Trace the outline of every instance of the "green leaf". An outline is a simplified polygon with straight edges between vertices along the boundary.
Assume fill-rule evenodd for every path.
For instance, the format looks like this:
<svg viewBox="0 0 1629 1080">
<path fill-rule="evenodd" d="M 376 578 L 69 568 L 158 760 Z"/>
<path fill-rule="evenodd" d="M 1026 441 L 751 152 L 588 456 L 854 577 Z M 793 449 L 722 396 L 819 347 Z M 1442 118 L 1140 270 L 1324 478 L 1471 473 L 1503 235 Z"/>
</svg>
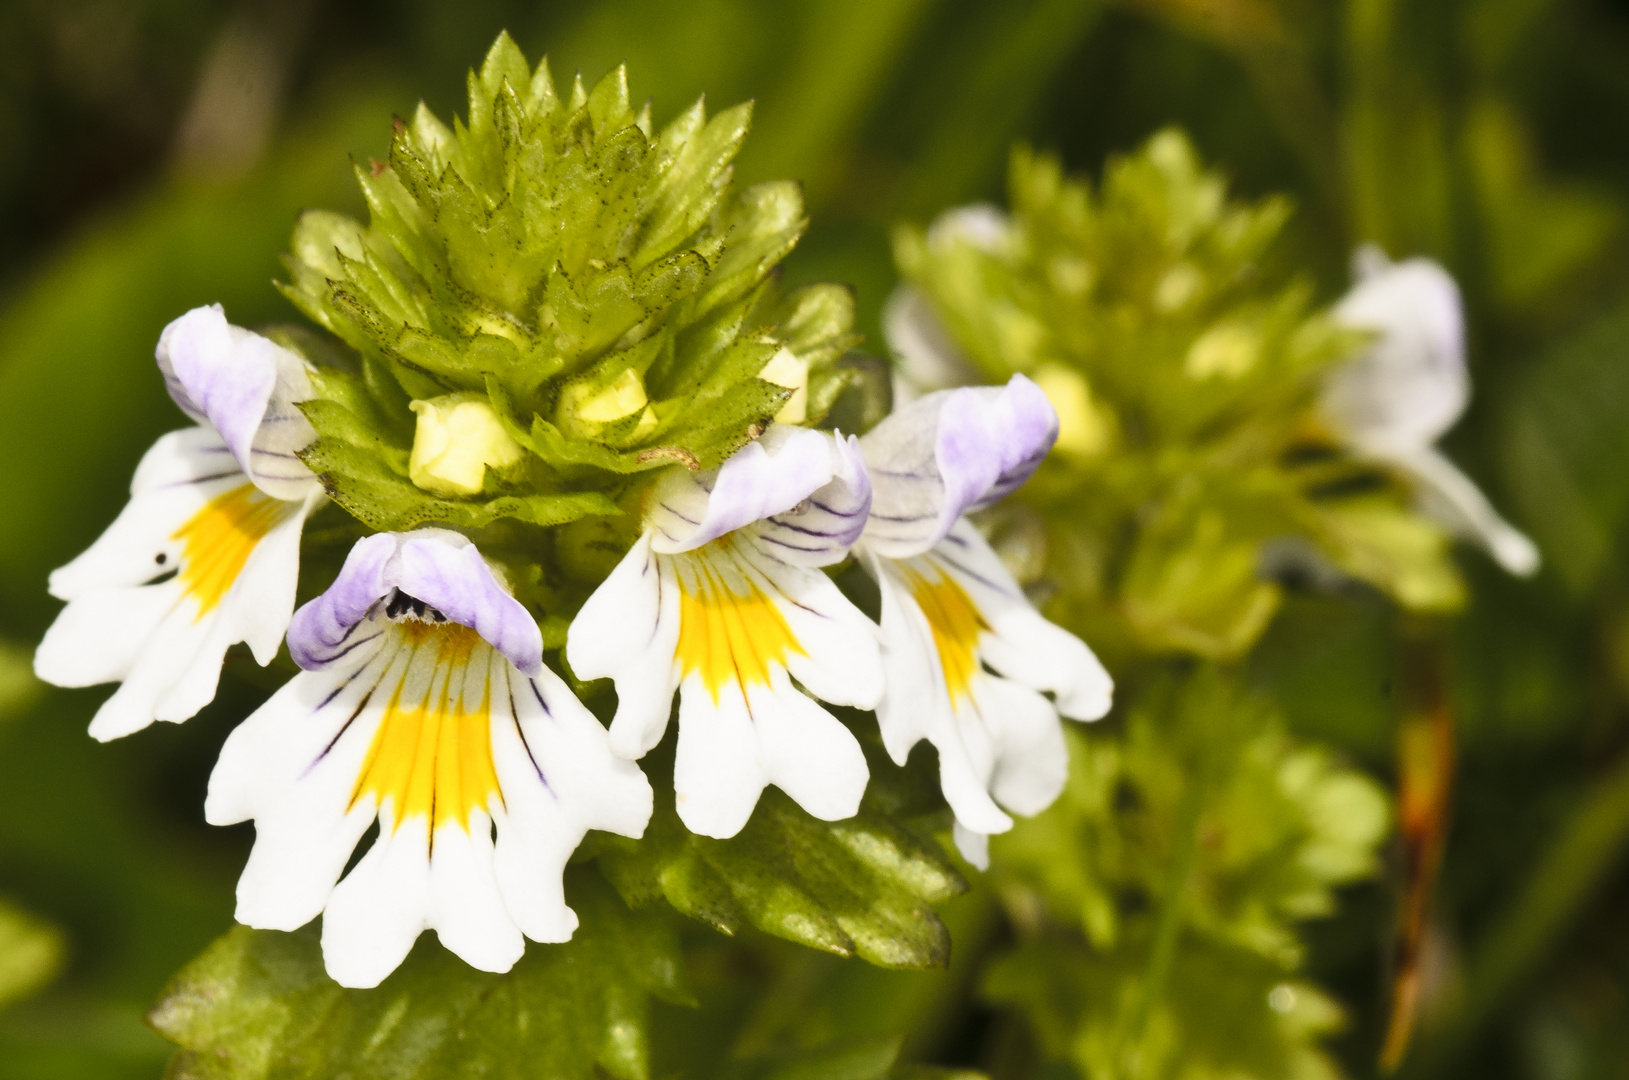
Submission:
<svg viewBox="0 0 1629 1080">
<path fill-rule="evenodd" d="M 1079 925 L 1090 940 L 1105 946 L 1123 935 L 1126 919 L 1114 899 L 1134 894 L 1154 899 L 1164 893 L 1190 801 L 1196 797 L 1198 845 L 1181 899 L 1182 919 L 1189 930 L 1292 967 L 1302 955 L 1295 923 L 1334 910 L 1334 889 L 1375 872 L 1376 849 L 1390 827 L 1387 797 L 1369 777 L 1334 763 L 1324 750 L 1290 741 L 1275 710 L 1214 672 L 1159 682 L 1143 692 L 1130 708 L 1123 739 L 1069 728 L 1070 776 L 1064 794 L 1051 808 L 992 841 L 993 872 L 1036 891 L 1056 917 Z"/>
<path fill-rule="evenodd" d="M 994 1000 L 1021 1009 L 1052 1057 L 1071 1060 L 1088 1075 L 1121 1076 L 1136 1063 L 1139 1076 L 1193 1080 L 1219 1075 L 1258 1078 L 1334 1076 L 1316 1041 L 1337 1026 L 1340 1011 L 1296 974 L 1305 956 L 1297 924 L 1334 911 L 1334 889 L 1372 874 L 1389 824 L 1388 800 L 1372 779 L 1334 763 L 1326 751 L 1289 740 L 1274 710 L 1213 668 L 1174 670 L 1144 686 L 1128 710 L 1123 737 L 1069 729 L 1070 773 L 1064 794 L 1051 808 L 991 840 L 992 874 L 1009 903 L 1034 912 L 1024 942 L 990 967 L 985 990 Z"/>
<path fill-rule="evenodd" d="M 983 990 L 992 1001 L 1020 1009 L 1040 1037 L 1047 1058 L 1072 1061 L 1084 1076 L 1099 1077 L 1134 1075 L 1149 1080 L 1207 1080 L 1220 1076 L 1248 1080 L 1337 1080 L 1341 1073 L 1317 1042 L 1341 1026 L 1342 1012 L 1326 995 L 1250 951 L 1207 943 L 1188 943 L 1180 952 L 1148 1017 L 1139 1019 L 1138 1006 L 1143 997 L 1145 967 L 1142 950 L 1127 947 L 1104 954 L 1076 940 L 1033 940 L 991 965 Z"/>
<path fill-rule="evenodd" d="M 843 821 L 825 822 L 812 818 L 777 789 L 767 789 L 746 828 L 731 840 L 717 840 L 692 834 L 679 821 L 670 798 L 659 793 L 657 812 L 641 841 L 601 836 L 599 864 L 628 903 L 641 906 L 660 900 L 728 935 L 749 924 L 767 933 L 842 956 L 858 956 L 880 966 L 910 968 L 943 967 L 949 959 L 950 938 L 930 906 L 963 892 L 967 885 L 941 855 L 885 813 L 866 809 Z"/>
<path fill-rule="evenodd" d="M 659 912 L 630 912 L 588 868 L 568 871 L 568 895 L 582 922 L 571 941 L 557 945 L 532 945 L 508 974 L 489 974 L 469 967 L 425 936 L 398 970 L 375 990 L 346 990 L 331 981 L 323 971 L 315 926 L 291 934 L 235 927 L 175 977 L 149 1015 L 150 1024 L 181 1047 L 167 1075 L 176 1080 L 329 1080 L 334 1077 L 445 1080 L 464 1078 L 591 1078 L 603 1071 L 620 1080 L 644 1080 L 649 1074 L 645 1024 L 650 997 L 681 1003 L 688 1000 L 674 925 Z"/>
</svg>

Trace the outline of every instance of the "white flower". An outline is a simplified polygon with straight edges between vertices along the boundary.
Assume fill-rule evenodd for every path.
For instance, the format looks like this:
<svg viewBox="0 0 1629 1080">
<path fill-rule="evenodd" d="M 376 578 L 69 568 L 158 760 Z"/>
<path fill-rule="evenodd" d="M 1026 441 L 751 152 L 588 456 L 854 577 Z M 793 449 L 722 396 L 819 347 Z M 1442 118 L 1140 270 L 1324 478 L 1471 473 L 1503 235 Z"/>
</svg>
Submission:
<svg viewBox="0 0 1629 1080">
<path fill-rule="evenodd" d="M 973 384 L 981 381 L 975 366 L 951 339 L 926 296 L 915 286 L 904 282 L 897 286 L 884 305 L 882 316 L 884 335 L 897 362 L 893 388 L 896 402 L 907 403 L 927 392 Z M 956 243 L 966 243 L 981 251 L 998 254 L 1011 242 L 1012 223 L 1005 213 L 991 204 L 978 203 L 952 209 L 941 214 L 928 229 L 926 240 L 929 251 L 941 255 Z"/>
<path fill-rule="evenodd" d="M 871 493 L 855 439 L 775 424 L 761 438 L 736 453 L 718 470 L 695 476 L 675 467 L 647 497 L 644 534 L 578 614 L 570 628 L 567 655 L 578 677 L 615 679 L 619 705 L 609 733 L 614 752 L 637 759 L 659 742 L 667 726 L 676 687 L 680 697 L 675 786 L 677 813 L 692 832 L 725 839 L 744 827 L 765 785 L 775 784 L 818 819 L 835 820 L 855 814 L 869 776 L 853 733 L 808 695 L 837 704 L 871 709 L 882 693 L 882 670 L 875 627 L 819 568 L 843 559 L 865 521 Z"/>
<path fill-rule="evenodd" d="M 956 819 L 955 838 L 964 856 L 981 867 L 987 864 L 987 836 L 1011 828 L 1008 812 L 1031 816 L 1052 804 L 1067 781 L 1067 754 L 1058 715 L 1089 721 L 1108 712 L 1113 682 L 1084 642 L 1041 617 L 964 513 L 993 503 L 1018 487 L 1041 462 L 1056 437 L 1057 420 L 1043 393 L 1029 380 L 1017 374 L 1004 388 L 965 388 L 931 393 L 890 416 L 860 441 L 874 490 L 871 515 L 855 551 L 879 585 L 886 690 L 877 710 L 884 742 L 895 761 L 903 764 L 915 742 L 927 738 L 938 750 L 942 788 Z"/>
<path fill-rule="evenodd" d="M 50 576 L 50 592 L 67 603 L 36 652 L 35 669 L 44 681 L 76 687 L 116 681 L 123 683 L 95 715 L 90 730 L 99 740 L 123 736 L 159 720 L 182 722 L 213 699 L 225 651 L 236 642 L 246 642 L 261 665 L 274 657 L 293 609 L 302 523 L 324 499 L 320 483 L 295 456 L 315 435 L 295 404 L 312 395 L 304 360 L 266 339 L 228 323 L 219 305 L 193 310 L 165 327 L 156 355 L 173 399 L 198 425 L 165 435 L 143 457 L 132 484 L 130 503 L 90 549 Z"/>
<path fill-rule="evenodd" d="M 257 840 L 238 887 L 237 919 L 250 926 L 291 931 L 323 912 L 322 948 L 328 973 L 343 986 L 374 987 L 404 959 L 422 930 L 434 928 L 444 946 L 478 969 L 506 972 L 523 953 L 525 936 L 542 943 L 569 940 L 578 922 L 563 898 L 561 875 L 568 858 L 591 827 L 639 837 L 652 813 L 652 790 L 637 767 L 610 754 L 604 728 L 542 663 L 541 635 L 533 618 L 502 586 L 472 543 L 457 533 L 428 530 L 373 535 L 357 542 L 331 589 L 296 612 L 289 630 L 290 653 L 304 669 L 230 735 L 210 781 L 205 817 L 215 825 L 255 819 Z M 354 849 L 377 818 L 379 837 L 352 870 L 339 880 Z"/>
<path fill-rule="evenodd" d="M 1322 395 L 1322 412 L 1336 435 L 1358 453 L 1401 471 L 1417 484 L 1423 510 L 1453 532 L 1481 542 L 1507 571 L 1524 576 L 1536 571 L 1541 557 L 1531 541 L 1503 520 L 1472 481 L 1434 447 L 1435 442 L 1457 421 L 1468 403 L 1470 388 L 1465 356 L 1463 317 L 1459 292 L 1452 278 L 1435 262 L 1418 258 L 1392 264 L 1378 248 L 1366 245 L 1354 258 L 1358 281 L 1334 309 L 1335 318 L 1351 327 L 1377 332 L 1377 339 L 1364 353 L 1336 370 L 1328 379 Z"/>
</svg>

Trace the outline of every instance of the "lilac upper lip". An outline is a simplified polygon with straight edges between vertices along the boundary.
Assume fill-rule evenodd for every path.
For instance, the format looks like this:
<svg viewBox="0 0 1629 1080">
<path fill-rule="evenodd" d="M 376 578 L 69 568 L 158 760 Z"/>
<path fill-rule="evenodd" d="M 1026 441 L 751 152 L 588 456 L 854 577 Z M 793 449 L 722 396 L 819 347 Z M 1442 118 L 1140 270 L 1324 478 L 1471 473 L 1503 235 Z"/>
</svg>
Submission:
<svg viewBox="0 0 1629 1080">
<path fill-rule="evenodd" d="M 397 591 L 436 609 L 450 621 L 472 628 L 525 674 L 535 676 L 542 669 L 542 642 L 539 627 L 524 607 L 502 587 L 475 546 L 459 534 L 427 528 L 410 533 L 380 533 L 357 541 L 331 588 L 296 611 L 287 633 L 291 654 L 298 665 L 311 671 L 327 667 L 350 651 L 349 637 L 380 601 Z"/>
</svg>

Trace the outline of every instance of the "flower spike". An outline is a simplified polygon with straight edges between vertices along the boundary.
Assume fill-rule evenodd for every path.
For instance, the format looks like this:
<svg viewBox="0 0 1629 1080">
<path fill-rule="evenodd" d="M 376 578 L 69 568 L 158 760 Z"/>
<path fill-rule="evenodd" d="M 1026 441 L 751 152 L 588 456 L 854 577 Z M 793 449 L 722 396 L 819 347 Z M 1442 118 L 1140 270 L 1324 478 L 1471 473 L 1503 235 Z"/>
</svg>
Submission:
<svg viewBox="0 0 1629 1080">
<path fill-rule="evenodd" d="M 1476 485 L 1433 445 L 1462 415 L 1470 396 L 1460 292 L 1451 276 L 1433 261 L 1418 258 L 1392 264 L 1377 247 L 1365 246 L 1353 258 L 1360 279 L 1335 308 L 1335 318 L 1352 327 L 1377 332 L 1377 340 L 1361 355 L 1333 372 L 1324 388 L 1321 411 L 1338 436 L 1358 453 L 1398 469 L 1418 485 L 1422 509 L 1450 531 L 1480 542 L 1508 572 L 1524 577 L 1537 571 L 1541 555 L 1529 539 L 1503 520 Z"/>
<path fill-rule="evenodd" d="M 255 819 L 257 840 L 238 887 L 238 920 L 254 927 L 292 930 L 323 913 L 323 950 L 327 971 L 344 986 L 373 987 L 400 964 L 423 929 L 434 929 L 446 947 L 480 970 L 507 971 L 523 952 L 525 936 L 544 943 L 568 940 L 578 924 L 561 891 L 563 866 L 590 828 L 639 837 L 652 813 L 652 791 L 639 768 L 610 754 L 604 728 L 541 661 L 541 633 L 465 537 L 440 529 L 377 535 L 357 542 L 330 591 L 301 608 L 290 627 L 290 650 L 306 668 L 230 735 L 211 778 L 205 816 L 215 825 Z M 376 818 L 380 837 L 341 880 L 352 851 Z"/>
<path fill-rule="evenodd" d="M 644 534 L 577 615 L 570 629 L 566 654 L 581 678 L 613 677 L 620 701 L 609 735 L 614 752 L 637 759 L 654 747 L 667 727 L 675 689 L 680 697 L 675 786 L 678 815 L 693 832 L 724 838 L 743 828 L 765 786 L 773 782 L 816 817 L 833 821 L 856 813 L 869 773 L 853 734 L 811 698 L 871 709 L 882 695 L 882 668 L 874 626 L 817 567 L 842 560 L 863 527 L 872 495 L 857 440 L 773 424 L 764 435 L 709 474 L 671 470 L 648 496 Z"/>
<path fill-rule="evenodd" d="M 1066 781 L 1067 755 L 1058 715 L 1092 721 L 1108 712 L 1113 682 L 1085 644 L 1038 613 L 964 512 L 991 504 L 1018 487 L 1035 470 L 1056 437 L 1057 419 L 1038 388 L 1019 374 L 1004 388 L 967 388 L 929 394 L 891 416 L 861 440 L 876 490 L 872 514 L 856 551 L 882 592 L 881 630 L 887 689 L 876 709 L 884 743 L 895 762 L 903 764 L 913 746 L 925 737 L 938 749 L 943 791 L 956 817 L 955 837 L 963 855 L 976 865 L 987 865 L 987 836 L 1011 828 L 1011 812 L 1034 815 L 1055 800 Z"/>
<path fill-rule="evenodd" d="M 129 734 L 159 720 L 178 722 L 193 716 L 214 697 L 225 651 L 242 640 L 263 666 L 274 657 L 293 609 L 303 522 L 325 499 L 320 483 L 293 454 L 313 434 L 295 405 L 311 389 L 302 359 L 264 338 L 228 324 L 219 306 L 195 309 L 166 327 L 157 354 L 173 397 L 199 425 L 163 436 L 144 456 L 133 479 L 130 503 L 90 549 L 50 575 L 50 592 L 67 603 L 36 652 L 35 671 L 47 682 L 73 687 L 122 682 L 92 720 L 91 734 L 103 740 Z"/>
</svg>

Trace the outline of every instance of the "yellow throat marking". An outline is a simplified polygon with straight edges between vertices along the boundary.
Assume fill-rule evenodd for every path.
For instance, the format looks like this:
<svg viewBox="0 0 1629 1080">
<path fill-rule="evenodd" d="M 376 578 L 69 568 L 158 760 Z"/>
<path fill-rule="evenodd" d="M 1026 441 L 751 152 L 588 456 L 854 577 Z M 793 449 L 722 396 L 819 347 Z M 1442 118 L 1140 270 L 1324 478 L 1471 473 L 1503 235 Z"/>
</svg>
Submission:
<svg viewBox="0 0 1629 1080">
<path fill-rule="evenodd" d="M 951 578 L 941 573 L 936 581 L 930 581 L 918 572 L 907 568 L 905 574 L 910 591 L 928 621 L 944 675 L 947 690 L 953 703 L 969 694 L 972 680 L 980 670 L 977 649 L 980 634 L 990 628 L 964 589 Z"/>
<path fill-rule="evenodd" d="M 680 578 L 680 630 L 676 653 L 684 677 L 698 671 L 717 704 L 722 687 L 732 682 L 740 683 L 744 694 L 747 684 L 769 685 L 773 665 L 785 666 L 788 656 L 806 654 L 776 604 L 749 578 L 745 580 L 746 594 L 737 593 L 701 562 L 701 579 L 694 590 Z"/>
<path fill-rule="evenodd" d="M 375 734 L 352 795 L 351 807 L 370 793 L 381 808 L 388 798 L 393 806 L 393 830 L 415 815 L 429 819 L 432 832 L 451 821 L 468 831 L 474 810 L 487 810 L 493 797 L 502 798 L 492 756 L 490 724 L 490 686 L 483 677 L 479 706 L 471 713 L 464 710 L 460 676 L 470 664 L 473 653 L 489 648 L 474 630 L 461 625 L 403 622 L 399 627 L 414 654 L 408 666 L 432 660 L 438 670 L 425 700 L 409 708 L 401 707 L 401 686 L 396 689 Z"/>
<path fill-rule="evenodd" d="M 250 555 L 261 540 L 294 509 L 293 505 L 265 495 L 252 484 L 244 484 L 215 497 L 171 535 L 184 544 L 178 575 L 185 594 L 197 599 L 198 609 L 195 620 L 200 620 L 216 608 L 240 575 Z"/>
</svg>

